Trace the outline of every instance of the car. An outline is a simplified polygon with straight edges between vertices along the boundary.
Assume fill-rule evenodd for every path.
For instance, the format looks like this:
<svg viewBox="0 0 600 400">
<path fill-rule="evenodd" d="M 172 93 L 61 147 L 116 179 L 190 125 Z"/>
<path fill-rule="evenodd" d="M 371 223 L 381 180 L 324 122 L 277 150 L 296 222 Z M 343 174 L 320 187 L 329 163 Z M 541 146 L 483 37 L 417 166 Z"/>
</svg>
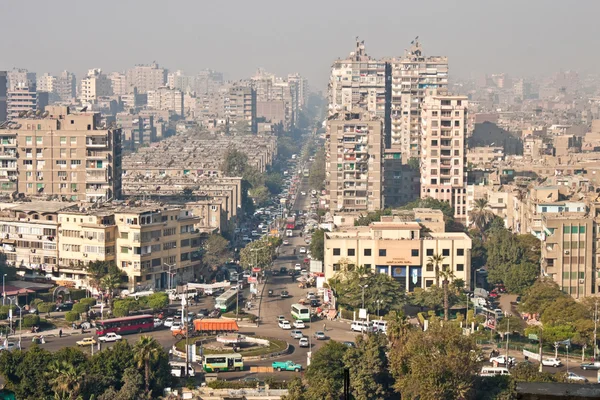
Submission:
<svg viewBox="0 0 600 400">
<path fill-rule="evenodd" d="M 289 321 L 285 320 L 278 322 L 279 327 L 284 330 L 289 330 L 291 329 L 291 325 Z"/>
<path fill-rule="evenodd" d="M 356 347 L 355 343 L 350 341 L 346 341 L 342 342 L 342 344 L 350 348 L 352 348 Z"/>
<path fill-rule="evenodd" d="M 65 302 L 57 305 L 55 309 L 56 312 L 64 311 L 68 311 L 72 310 L 73 306 L 73 303 L 71 302 Z"/>
<path fill-rule="evenodd" d="M 289 245 L 290 244 L 289 240 L 284 240 L 283 243 L 283 245 Z"/>
<path fill-rule="evenodd" d="M 499 356 L 490 358 L 489 361 L 491 363 L 497 362 L 499 365 L 503 365 L 506 364 L 506 356 L 502 355 Z M 508 360 L 509 364 L 514 364 L 515 362 L 515 358 L 513 357 L 509 357 Z"/>
<path fill-rule="evenodd" d="M 94 345 L 98 342 L 92 337 L 88 337 L 76 342 L 76 345 L 79 346 L 87 346 Z"/>
<path fill-rule="evenodd" d="M 307 293 L 306 297 L 308 300 L 312 300 L 317 298 L 316 294 L 314 292 L 310 291 L 308 292 Z"/>
<path fill-rule="evenodd" d="M 301 196 L 306 196 L 306 192 L 302 191 L 300 192 Z"/>
<path fill-rule="evenodd" d="M 283 315 L 279 315 L 277 318 L 278 323 L 282 321 L 285 321 L 286 319 L 287 318 Z"/>
<path fill-rule="evenodd" d="M 588 379 L 580 375 L 578 375 L 572 372 L 568 372 L 566 375 L 566 379 L 569 381 L 585 383 L 589 382 L 588 381 Z"/>
<path fill-rule="evenodd" d="M 170 317 L 169 317 L 165 319 L 164 324 L 165 327 L 171 328 L 174 322 L 174 318 Z"/>
<path fill-rule="evenodd" d="M 327 337 L 323 331 L 316 331 L 313 336 L 316 340 L 323 340 L 327 339 Z"/>
<path fill-rule="evenodd" d="M 113 332 L 109 332 L 103 336 L 98 337 L 98 341 L 105 343 L 108 342 L 115 342 L 121 340 L 122 340 L 122 336 L 117 334 Z"/>
<path fill-rule="evenodd" d="M 281 292 L 280 295 L 281 298 L 289 298 L 290 296 L 288 291 L 285 290 Z"/>
<path fill-rule="evenodd" d="M 178 321 L 174 321 L 171 327 L 170 328 L 171 331 L 180 330 L 181 330 L 183 325 L 182 322 Z"/>
<path fill-rule="evenodd" d="M 9 351 L 14 350 L 16 347 L 15 343 L 11 342 L 7 342 L 5 346 L 4 344 L 0 346 L 0 351 L 5 351 L 3 350 Z"/>
<path fill-rule="evenodd" d="M 297 330 L 292 330 L 289 335 L 295 339 L 299 339 L 303 337 L 304 336 L 302 332 L 303 331 Z"/>
<path fill-rule="evenodd" d="M 294 270 L 297 271 L 301 271 L 302 269 L 302 267 L 300 263 L 296 263 L 294 267 Z"/>
<path fill-rule="evenodd" d="M 216 310 L 216 309 L 212 311 L 208 314 L 209 318 L 218 318 L 222 315 L 221 314 L 220 310 Z"/>
<path fill-rule="evenodd" d="M 291 361 L 288 361 L 280 362 L 277 361 L 272 363 L 272 368 L 277 371 L 294 371 L 299 372 L 302 368 L 302 366 Z"/>
<path fill-rule="evenodd" d="M 282 274 L 286 274 L 287 272 L 287 268 L 285 267 L 281 267 L 280 269 L 280 273 Z"/>
<path fill-rule="evenodd" d="M 160 318 L 154 318 L 154 328 L 156 329 L 162 327 L 164 323 Z"/>
<path fill-rule="evenodd" d="M 309 341 L 307 337 L 303 337 L 299 339 L 299 347 L 309 347 Z"/>
<path fill-rule="evenodd" d="M 198 311 L 197 315 L 199 318 L 208 317 L 210 315 L 210 311 L 208 309 L 204 308 L 203 308 Z"/>
<path fill-rule="evenodd" d="M 592 362 L 590 363 L 584 363 L 580 364 L 580 368 L 584 370 L 600 370 L 600 362 Z"/>
<path fill-rule="evenodd" d="M 304 247 L 300 247 L 299 252 L 301 254 L 306 254 L 306 248 Z"/>
<path fill-rule="evenodd" d="M 556 368 L 561 366 L 562 364 L 561 360 L 558 358 L 544 358 L 546 359 L 542 359 L 542 364 L 545 366 L 549 366 L 554 367 Z"/>
<path fill-rule="evenodd" d="M 320 304 L 319 300 L 315 299 L 311 299 L 313 300 L 310 300 L 310 306 L 313 307 L 319 307 L 320 305 Z"/>
<path fill-rule="evenodd" d="M 242 239 L 242 241 L 247 242 L 251 242 L 252 240 L 249 236 L 245 235 L 244 235 Z"/>
<path fill-rule="evenodd" d="M 306 328 L 306 327 L 305 323 L 301 320 L 295 320 L 293 324 L 294 328 L 298 329 L 302 329 Z"/>
</svg>

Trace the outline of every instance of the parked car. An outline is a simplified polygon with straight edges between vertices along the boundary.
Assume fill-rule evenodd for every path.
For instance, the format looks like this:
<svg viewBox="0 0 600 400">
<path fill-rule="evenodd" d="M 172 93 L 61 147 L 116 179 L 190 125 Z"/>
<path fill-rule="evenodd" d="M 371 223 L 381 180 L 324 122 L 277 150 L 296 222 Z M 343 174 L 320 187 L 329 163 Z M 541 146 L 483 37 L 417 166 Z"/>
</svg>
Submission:
<svg viewBox="0 0 600 400">
<path fill-rule="evenodd" d="M 294 371 L 299 372 L 302 368 L 302 366 L 291 361 L 279 362 L 272 362 L 272 366 L 274 370 L 279 371 Z"/>
<path fill-rule="evenodd" d="M 356 347 L 354 342 L 349 341 L 345 341 L 341 343 L 345 345 L 348 347 L 352 348 Z"/>
<path fill-rule="evenodd" d="M 55 309 L 56 312 L 64 311 L 68 311 L 72 310 L 73 306 L 73 303 L 71 302 L 65 302 L 57 305 Z"/>
<path fill-rule="evenodd" d="M 585 383 L 589 382 L 588 381 L 588 379 L 580 375 L 578 375 L 572 372 L 568 372 L 566 376 L 566 379 L 569 381 Z"/>
<path fill-rule="evenodd" d="M 547 359 L 542 359 L 542 364 L 545 366 L 558 367 L 562 365 L 562 364 L 559 358 L 545 358 Z"/>
<path fill-rule="evenodd" d="M 294 270 L 297 271 L 301 271 L 302 267 L 300 263 L 296 263 L 298 264 L 295 264 Z"/>
<path fill-rule="evenodd" d="M 162 327 L 164 323 L 160 318 L 154 318 L 154 329 L 156 329 Z"/>
<path fill-rule="evenodd" d="M 170 328 L 172 327 L 174 322 L 174 318 L 170 317 L 167 317 L 164 322 L 164 326 Z"/>
<path fill-rule="evenodd" d="M 208 317 L 210 315 L 210 311 L 208 309 L 204 308 L 198 311 L 197 316 L 199 318 Z"/>
<path fill-rule="evenodd" d="M 500 365 L 505 365 L 506 363 L 506 356 L 502 355 L 499 356 L 490 358 L 489 361 L 491 363 L 497 362 Z M 508 360 L 509 364 L 514 364 L 515 362 L 515 358 L 513 357 L 509 357 Z"/>
<path fill-rule="evenodd" d="M 295 322 L 294 320 L 293 326 L 297 329 L 302 329 L 306 328 L 306 326 L 304 322 L 300 320 L 296 320 Z"/>
<path fill-rule="evenodd" d="M 209 313 L 209 318 L 219 318 L 221 316 L 221 312 L 220 311 L 215 309 Z"/>
<path fill-rule="evenodd" d="M 309 347 L 309 341 L 307 337 L 301 337 L 299 341 L 299 347 Z"/>
<path fill-rule="evenodd" d="M 285 321 L 286 319 L 287 318 L 283 315 L 279 315 L 277 318 L 278 323 L 282 321 Z"/>
<path fill-rule="evenodd" d="M 299 339 L 303 337 L 304 336 L 302 332 L 303 331 L 297 330 L 292 330 L 289 335 L 295 339 Z"/>
<path fill-rule="evenodd" d="M 174 321 L 171 326 L 170 329 L 172 331 L 181 330 L 183 325 L 182 322 L 178 321 Z"/>
<path fill-rule="evenodd" d="M 121 340 L 122 340 L 122 336 L 117 334 L 113 332 L 109 332 L 103 336 L 98 337 L 98 341 L 105 343 L 108 342 L 115 342 Z"/>
<path fill-rule="evenodd" d="M 0 351 L 4 351 L 5 350 L 10 351 L 15 349 L 16 347 L 15 343 L 11 342 L 8 342 L 5 346 L 4 344 L 0 346 Z"/>
<path fill-rule="evenodd" d="M 291 325 L 289 321 L 285 320 L 281 321 L 278 324 L 280 328 L 285 330 L 289 330 L 291 329 Z"/>
<path fill-rule="evenodd" d="M 600 370 L 600 362 L 592 362 L 590 363 L 584 363 L 580 364 L 580 368 L 584 370 Z"/>
<path fill-rule="evenodd" d="M 299 252 L 299 254 L 306 254 L 306 248 L 304 247 L 300 247 Z"/>
<path fill-rule="evenodd" d="M 76 345 L 79 346 L 87 346 L 94 345 L 97 343 L 95 339 L 92 337 L 88 337 L 76 342 Z"/>
<path fill-rule="evenodd" d="M 324 332 L 320 331 L 318 331 L 314 333 L 313 337 L 317 340 L 323 340 L 327 339 L 327 337 Z"/>
<path fill-rule="evenodd" d="M 290 297 L 289 292 L 284 290 L 284 291 L 281 292 L 280 295 L 281 298 L 288 298 Z"/>
</svg>

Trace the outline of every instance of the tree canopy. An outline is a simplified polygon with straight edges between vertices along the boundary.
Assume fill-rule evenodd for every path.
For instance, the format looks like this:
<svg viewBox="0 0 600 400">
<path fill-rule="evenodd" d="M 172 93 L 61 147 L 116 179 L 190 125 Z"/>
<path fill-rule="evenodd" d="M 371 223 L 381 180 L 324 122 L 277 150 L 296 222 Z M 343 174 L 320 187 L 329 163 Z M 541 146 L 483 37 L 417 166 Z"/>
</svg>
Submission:
<svg viewBox="0 0 600 400">
<path fill-rule="evenodd" d="M 312 234 L 310 246 L 311 257 L 316 260 L 323 261 L 324 259 L 324 242 L 325 230 L 321 229 L 316 229 Z"/>
<path fill-rule="evenodd" d="M 232 254 L 229 248 L 229 241 L 222 236 L 216 233 L 210 235 L 204 243 L 203 263 L 210 268 L 214 269 L 225 263 L 231 259 Z"/>
</svg>

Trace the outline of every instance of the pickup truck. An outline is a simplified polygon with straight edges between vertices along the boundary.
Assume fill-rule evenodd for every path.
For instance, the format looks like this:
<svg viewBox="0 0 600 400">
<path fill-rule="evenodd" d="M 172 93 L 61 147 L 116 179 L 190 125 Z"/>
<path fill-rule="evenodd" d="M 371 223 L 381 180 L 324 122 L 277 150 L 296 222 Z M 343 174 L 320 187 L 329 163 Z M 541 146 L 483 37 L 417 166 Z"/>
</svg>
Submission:
<svg viewBox="0 0 600 400">
<path fill-rule="evenodd" d="M 294 371 L 299 372 L 302 368 L 302 366 L 291 361 L 287 361 L 283 362 L 273 362 L 272 365 L 273 369 L 277 371 Z"/>
</svg>

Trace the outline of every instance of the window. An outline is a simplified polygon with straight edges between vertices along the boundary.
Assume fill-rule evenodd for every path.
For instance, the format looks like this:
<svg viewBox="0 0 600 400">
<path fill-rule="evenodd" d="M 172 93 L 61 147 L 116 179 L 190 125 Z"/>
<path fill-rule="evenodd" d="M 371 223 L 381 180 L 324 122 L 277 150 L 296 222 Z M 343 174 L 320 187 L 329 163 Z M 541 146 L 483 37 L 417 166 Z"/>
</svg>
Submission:
<svg viewBox="0 0 600 400">
<path fill-rule="evenodd" d="M 339 256 L 341 255 L 340 248 L 334 248 L 333 251 L 333 255 L 335 256 Z"/>
<path fill-rule="evenodd" d="M 433 272 L 434 268 L 434 265 L 430 263 L 429 262 L 426 266 L 426 271 L 429 272 Z"/>
<path fill-rule="evenodd" d="M 445 257 L 450 256 L 450 250 L 448 249 L 443 249 L 442 251 L 442 255 L 445 256 Z"/>
<path fill-rule="evenodd" d="M 569 234 L 570 232 L 570 227 L 568 226 L 564 226 L 563 229 L 563 233 L 565 234 Z"/>
<path fill-rule="evenodd" d="M 411 252 L 411 256 L 414 257 L 418 257 L 419 255 L 419 250 L 417 249 L 412 249 Z"/>
<path fill-rule="evenodd" d="M 372 254 L 372 250 L 370 249 L 364 249 L 364 256 L 371 256 Z"/>
<path fill-rule="evenodd" d="M 456 269 L 459 273 L 460 272 L 464 271 L 464 264 L 458 264 L 456 265 Z"/>
<path fill-rule="evenodd" d="M 70 144 L 72 145 L 76 145 L 77 143 L 77 138 L 75 137 L 70 137 Z"/>
<path fill-rule="evenodd" d="M 67 141 L 67 138 L 65 137 L 60 137 L 60 145 L 66 145 Z"/>
<path fill-rule="evenodd" d="M 120 252 L 122 253 L 120 254 L 128 254 L 129 252 L 129 248 L 125 246 L 121 246 Z"/>
<path fill-rule="evenodd" d="M 42 145 L 43 143 L 43 137 L 39 136 L 40 137 L 36 137 L 36 144 L 38 145 Z"/>
<path fill-rule="evenodd" d="M 573 234 L 577 234 L 578 232 L 578 226 L 572 226 L 571 229 L 571 233 Z"/>
<path fill-rule="evenodd" d="M 425 283 L 426 288 L 429 288 L 433 286 L 433 280 L 426 280 Z"/>
<path fill-rule="evenodd" d="M 387 252 L 386 249 L 379 249 L 379 256 L 382 257 L 387 256 Z"/>
<path fill-rule="evenodd" d="M 464 256 L 464 249 L 457 249 L 457 256 Z"/>
<path fill-rule="evenodd" d="M 580 226 L 579 228 L 579 232 L 580 234 L 584 234 L 585 232 L 585 226 Z"/>
<path fill-rule="evenodd" d="M 348 249 L 347 251 L 347 255 L 350 256 L 355 256 L 355 249 Z"/>
<path fill-rule="evenodd" d="M 426 251 L 426 255 L 429 256 L 433 256 L 434 254 L 434 250 L 432 249 L 427 249 Z"/>
<path fill-rule="evenodd" d="M 32 143 L 32 136 L 26 136 L 26 143 L 27 145 L 31 145 Z"/>
</svg>

